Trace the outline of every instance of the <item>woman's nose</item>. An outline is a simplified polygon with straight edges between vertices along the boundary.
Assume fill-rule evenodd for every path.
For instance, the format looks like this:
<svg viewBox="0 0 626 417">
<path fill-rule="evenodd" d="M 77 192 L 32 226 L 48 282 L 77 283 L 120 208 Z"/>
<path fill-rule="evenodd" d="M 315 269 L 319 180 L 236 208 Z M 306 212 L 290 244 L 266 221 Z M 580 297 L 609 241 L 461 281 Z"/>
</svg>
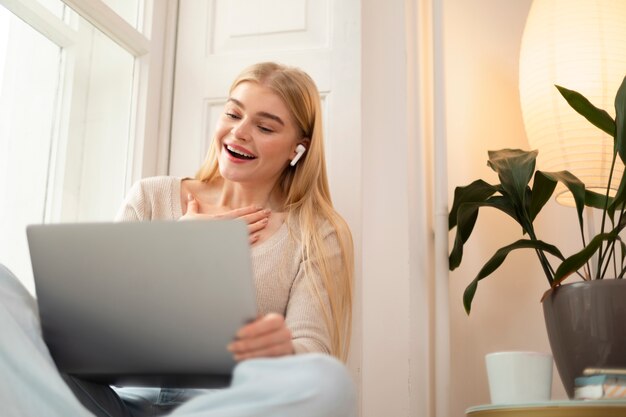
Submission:
<svg viewBox="0 0 626 417">
<path fill-rule="evenodd" d="M 233 135 L 238 139 L 245 140 L 249 140 L 251 136 L 251 127 L 249 122 L 245 119 L 241 119 L 233 128 L 232 131 Z"/>
</svg>

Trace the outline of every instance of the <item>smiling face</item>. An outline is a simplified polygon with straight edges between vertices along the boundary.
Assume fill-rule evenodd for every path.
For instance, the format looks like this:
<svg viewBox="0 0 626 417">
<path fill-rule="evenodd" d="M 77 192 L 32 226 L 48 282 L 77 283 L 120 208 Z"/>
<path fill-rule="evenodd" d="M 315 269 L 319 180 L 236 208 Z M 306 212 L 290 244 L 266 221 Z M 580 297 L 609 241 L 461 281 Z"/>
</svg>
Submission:
<svg viewBox="0 0 626 417">
<path fill-rule="evenodd" d="M 220 148 L 218 155 L 218 163 L 221 176 L 230 181 L 244 183 L 275 184 L 283 171 L 295 155 L 295 148 L 303 140 L 289 110 L 279 96 L 266 87 L 254 82 L 242 82 L 233 89 L 217 125 L 215 139 Z"/>
</svg>

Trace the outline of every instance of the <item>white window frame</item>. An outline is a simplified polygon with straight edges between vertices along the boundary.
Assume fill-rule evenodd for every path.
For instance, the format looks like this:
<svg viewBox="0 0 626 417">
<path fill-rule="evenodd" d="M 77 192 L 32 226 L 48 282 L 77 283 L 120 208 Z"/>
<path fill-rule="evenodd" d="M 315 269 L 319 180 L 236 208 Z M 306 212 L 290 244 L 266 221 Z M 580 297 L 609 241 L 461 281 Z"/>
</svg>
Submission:
<svg viewBox="0 0 626 417">
<path fill-rule="evenodd" d="M 101 0 L 61 0 L 128 52 L 135 58 L 132 98 L 130 141 L 124 184 L 126 190 L 138 179 L 148 176 L 166 174 L 168 169 L 169 147 L 178 1 L 147 1 L 143 11 L 143 22 L 147 23 L 146 36 L 132 26 Z M 58 152 L 52 160 L 57 162 L 51 169 L 47 197 L 48 203 L 45 216 L 47 222 L 76 220 L 79 214 L 63 198 L 64 191 L 68 186 L 65 174 L 69 164 L 76 163 L 65 158 L 67 144 L 64 139 L 68 137 L 72 126 L 72 118 L 77 116 L 71 109 L 74 68 L 73 46 L 80 41 L 77 32 L 69 27 L 36 0 L 0 0 L 0 4 L 64 50 L 64 76 L 61 83 L 60 121 L 53 139 L 53 146 Z M 80 184 L 73 184 L 69 186 L 80 188 Z"/>
</svg>

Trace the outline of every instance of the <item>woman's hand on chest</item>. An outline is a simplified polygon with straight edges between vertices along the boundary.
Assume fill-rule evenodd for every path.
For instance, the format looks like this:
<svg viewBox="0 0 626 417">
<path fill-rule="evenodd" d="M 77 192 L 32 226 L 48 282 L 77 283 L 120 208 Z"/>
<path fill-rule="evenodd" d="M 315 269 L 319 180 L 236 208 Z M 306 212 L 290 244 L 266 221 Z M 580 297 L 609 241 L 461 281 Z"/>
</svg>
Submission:
<svg viewBox="0 0 626 417">
<path fill-rule="evenodd" d="M 199 220 L 234 219 L 242 219 L 247 223 L 250 236 L 250 243 L 254 245 L 260 238 L 259 232 L 267 227 L 271 211 L 257 206 L 251 206 L 220 212 L 216 210 L 212 210 L 205 208 L 201 209 L 199 204 L 192 194 L 189 194 L 185 213 L 178 221 Z"/>
</svg>

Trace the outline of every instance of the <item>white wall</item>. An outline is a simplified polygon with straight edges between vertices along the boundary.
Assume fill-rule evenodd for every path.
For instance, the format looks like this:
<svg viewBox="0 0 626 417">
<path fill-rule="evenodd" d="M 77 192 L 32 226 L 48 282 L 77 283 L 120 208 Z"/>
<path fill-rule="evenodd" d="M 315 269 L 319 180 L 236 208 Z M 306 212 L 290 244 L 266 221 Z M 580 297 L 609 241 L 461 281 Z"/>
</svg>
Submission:
<svg viewBox="0 0 626 417">
<path fill-rule="evenodd" d="M 438 316 L 433 301 L 434 296 L 433 235 L 432 121 L 431 18 L 433 1 L 429 0 L 394 0 L 383 4 L 376 0 L 362 0 L 362 34 L 361 76 L 362 82 L 361 122 L 362 158 L 362 286 L 362 417 L 395 416 L 446 416 L 447 403 L 440 407 L 434 385 L 446 385 L 447 373 L 437 371 L 439 353 L 447 360 L 447 349 L 438 350 L 435 334 L 447 333 L 447 319 L 435 330 L 442 317 Z"/>
<path fill-rule="evenodd" d="M 374 0 L 363 0 L 362 5 L 362 170 L 362 309 L 363 326 L 362 349 L 362 416 L 409 416 L 410 404 L 407 385 L 410 378 L 410 300 L 409 295 L 410 287 L 408 241 L 408 168 L 406 154 L 408 147 L 406 109 L 407 103 L 404 32 L 404 4 L 395 0 L 382 7 Z"/>
<path fill-rule="evenodd" d="M 480 177 L 493 184 L 498 182 L 496 175 L 486 165 L 487 151 L 508 147 L 529 149 L 523 126 L 518 91 L 518 58 L 522 33 L 531 0 L 508 2 L 496 0 L 446 0 L 444 12 L 444 35 L 445 41 L 448 165 L 450 205 L 455 186 L 467 184 Z M 450 274 L 451 353 L 451 416 L 461 416 L 466 407 L 490 402 L 483 356 L 488 352 L 504 350 L 525 350 L 550 351 L 544 324 L 540 299 L 548 284 L 533 252 L 528 251 L 512 254 L 499 270 L 479 285 L 470 317 L 466 316 L 462 304 L 462 292 L 484 263 L 498 248 L 522 237 L 518 226 L 495 210 L 482 210 L 461 267 Z M 568 232 L 576 224 L 574 211 L 561 207 L 551 201 L 537 220 L 536 227 L 540 239 L 557 244 L 566 255 L 578 247 L 579 238 L 575 230 Z M 555 369 L 552 398 L 566 398 L 565 394 Z"/>
</svg>

